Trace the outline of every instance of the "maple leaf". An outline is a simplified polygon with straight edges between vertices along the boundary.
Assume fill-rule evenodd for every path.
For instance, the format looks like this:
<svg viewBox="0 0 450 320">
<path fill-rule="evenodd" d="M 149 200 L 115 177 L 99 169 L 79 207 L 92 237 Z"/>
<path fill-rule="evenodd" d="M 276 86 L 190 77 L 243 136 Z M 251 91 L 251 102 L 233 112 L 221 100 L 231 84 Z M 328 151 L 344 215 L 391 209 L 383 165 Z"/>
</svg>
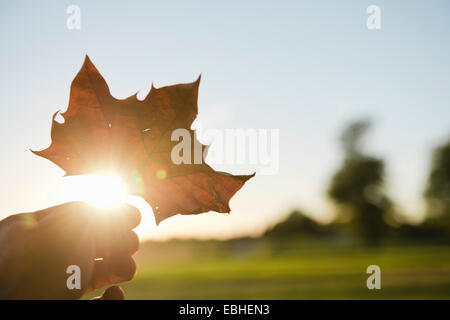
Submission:
<svg viewBox="0 0 450 320">
<path fill-rule="evenodd" d="M 63 124 L 54 120 L 59 111 L 53 115 L 51 133 L 52 144 L 46 149 L 32 152 L 53 162 L 65 171 L 66 175 L 116 173 L 121 176 L 131 193 L 142 196 L 152 207 L 157 224 L 167 218 L 177 214 L 195 214 L 211 211 L 222 213 L 230 213 L 229 200 L 252 175 L 234 175 L 216 171 L 203 161 L 199 164 L 174 164 L 171 159 L 171 150 L 179 142 L 171 140 L 171 134 L 176 129 L 183 128 L 189 131 L 192 141 L 199 143 L 190 127 L 198 112 L 197 101 L 200 76 L 195 82 L 156 88 L 152 85 L 150 92 L 143 100 L 138 100 L 136 94 L 122 100 L 116 99 L 111 95 L 107 84 L 87 55 L 84 63 L 71 85 L 69 104 L 67 110 L 61 114 L 64 119 Z M 203 151 L 207 146 L 201 145 Z"/>
</svg>

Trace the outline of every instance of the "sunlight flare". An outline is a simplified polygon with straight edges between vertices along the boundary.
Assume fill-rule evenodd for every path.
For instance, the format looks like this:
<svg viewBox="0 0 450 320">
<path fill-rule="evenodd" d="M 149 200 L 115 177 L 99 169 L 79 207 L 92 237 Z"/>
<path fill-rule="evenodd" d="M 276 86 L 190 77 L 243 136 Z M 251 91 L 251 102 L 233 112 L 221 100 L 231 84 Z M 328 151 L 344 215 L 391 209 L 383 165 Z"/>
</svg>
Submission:
<svg viewBox="0 0 450 320">
<path fill-rule="evenodd" d="M 65 177 L 64 180 L 61 191 L 61 200 L 65 202 L 68 201 L 86 201 L 102 207 L 111 207 L 126 202 L 128 194 L 119 177 L 107 175 L 80 175 L 78 176 L 73 176 Z"/>
</svg>

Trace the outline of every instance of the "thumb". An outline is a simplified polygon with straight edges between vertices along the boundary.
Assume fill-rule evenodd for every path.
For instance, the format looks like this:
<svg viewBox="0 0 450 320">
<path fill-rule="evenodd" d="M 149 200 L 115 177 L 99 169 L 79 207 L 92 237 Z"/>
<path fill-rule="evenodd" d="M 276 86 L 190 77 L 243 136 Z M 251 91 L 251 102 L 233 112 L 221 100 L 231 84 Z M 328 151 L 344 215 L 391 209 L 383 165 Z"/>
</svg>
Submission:
<svg viewBox="0 0 450 320">
<path fill-rule="evenodd" d="M 124 294 L 122 289 L 118 286 L 112 286 L 105 290 L 105 291 L 102 296 L 100 296 L 90 299 L 93 300 L 124 300 Z"/>
</svg>

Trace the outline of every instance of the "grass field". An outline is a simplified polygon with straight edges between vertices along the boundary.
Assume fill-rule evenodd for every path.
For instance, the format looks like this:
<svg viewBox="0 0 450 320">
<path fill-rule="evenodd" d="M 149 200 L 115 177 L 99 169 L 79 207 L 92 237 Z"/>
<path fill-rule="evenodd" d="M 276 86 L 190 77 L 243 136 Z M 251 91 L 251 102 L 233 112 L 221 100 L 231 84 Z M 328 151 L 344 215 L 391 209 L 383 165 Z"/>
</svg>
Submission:
<svg viewBox="0 0 450 320">
<path fill-rule="evenodd" d="M 212 241 L 172 241 L 164 243 L 145 243 L 136 256 L 138 270 L 135 279 L 122 285 L 127 299 L 432 299 L 450 299 L 450 246 L 426 246 L 410 245 L 384 246 L 380 248 L 354 247 L 301 239 L 276 243 L 260 240 L 246 239 L 226 242 Z M 366 286 L 366 267 L 375 264 L 381 267 L 381 290 L 368 290 Z M 99 294 L 95 292 L 84 297 L 89 298 Z"/>
</svg>

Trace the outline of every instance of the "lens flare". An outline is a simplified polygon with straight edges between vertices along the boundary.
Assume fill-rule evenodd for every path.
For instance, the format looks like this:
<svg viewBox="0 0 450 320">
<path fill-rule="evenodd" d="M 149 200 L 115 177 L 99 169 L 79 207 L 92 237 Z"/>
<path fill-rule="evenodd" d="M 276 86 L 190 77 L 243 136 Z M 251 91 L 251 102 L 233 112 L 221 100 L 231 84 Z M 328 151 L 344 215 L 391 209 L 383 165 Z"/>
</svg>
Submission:
<svg viewBox="0 0 450 320">
<path fill-rule="evenodd" d="M 61 189 L 61 195 L 60 200 L 64 202 L 71 201 L 86 201 L 102 207 L 111 207 L 123 203 L 127 201 L 127 192 L 119 177 L 106 175 L 81 175 L 75 176 L 65 177 Z"/>
</svg>

